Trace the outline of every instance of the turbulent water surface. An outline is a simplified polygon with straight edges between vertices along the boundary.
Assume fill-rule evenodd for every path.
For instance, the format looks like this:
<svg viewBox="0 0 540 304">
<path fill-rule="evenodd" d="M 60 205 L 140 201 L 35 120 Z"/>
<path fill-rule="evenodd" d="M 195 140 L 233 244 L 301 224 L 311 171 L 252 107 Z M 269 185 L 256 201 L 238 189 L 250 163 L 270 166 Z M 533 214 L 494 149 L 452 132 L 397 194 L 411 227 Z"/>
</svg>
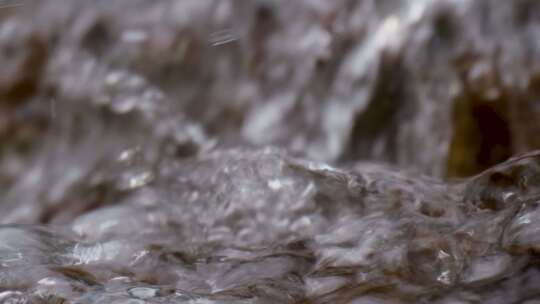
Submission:
<svg viewBox="0 0 540 304">
<path fill-rule="evenodd" d="M 167 303 L 211 304 L 226 303 L 356 304 L 397 303 L 540 303 L 540 170 L 540 152 L 526 152 L 540 149 L 540 44 L 540 3 L 532 0 L 380 0 L 216 1 L 212 0 L 22 1 L 0 1 L 0 303 L 111 303 L 122 304 Z"/>
</svg>

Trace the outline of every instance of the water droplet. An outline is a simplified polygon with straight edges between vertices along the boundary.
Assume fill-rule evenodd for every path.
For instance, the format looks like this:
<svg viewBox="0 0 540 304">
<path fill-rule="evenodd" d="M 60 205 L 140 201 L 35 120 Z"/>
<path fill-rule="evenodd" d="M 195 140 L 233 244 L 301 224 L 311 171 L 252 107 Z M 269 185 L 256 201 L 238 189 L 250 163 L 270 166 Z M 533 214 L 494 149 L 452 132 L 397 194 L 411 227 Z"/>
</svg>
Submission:
<svg viewBox="0 0 540 304">
<path fill-rule="evenodd" d="M 218 46 L 233 42 L 237 39 L 235 34 L 229 29 L 225 29 L 223 30 L 217 31 L 212 33 L 210 37 L 210 41 L 213 46 Z"/>
</svg>

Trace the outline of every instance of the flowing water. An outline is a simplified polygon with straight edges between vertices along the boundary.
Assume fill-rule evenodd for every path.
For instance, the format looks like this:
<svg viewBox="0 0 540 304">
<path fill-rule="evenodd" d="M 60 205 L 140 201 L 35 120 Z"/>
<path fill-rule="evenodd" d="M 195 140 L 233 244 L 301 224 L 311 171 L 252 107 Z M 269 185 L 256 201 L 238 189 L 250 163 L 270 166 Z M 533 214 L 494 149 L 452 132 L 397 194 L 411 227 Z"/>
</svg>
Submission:
<svg viewBox="0 0 540 304">
<path fill-rule="evenodd" d="M 540 303 L 540 177 L 540 152 L 525 152 L 540 148 L 539 136 L 540 4 L 534 1 L 456 0 L 217 1 L 211 0 L 131 1 L 11 1 L 0 1 L 0 303 L 191 303 L 373 304 L 378 303 Z"/>
</svg>

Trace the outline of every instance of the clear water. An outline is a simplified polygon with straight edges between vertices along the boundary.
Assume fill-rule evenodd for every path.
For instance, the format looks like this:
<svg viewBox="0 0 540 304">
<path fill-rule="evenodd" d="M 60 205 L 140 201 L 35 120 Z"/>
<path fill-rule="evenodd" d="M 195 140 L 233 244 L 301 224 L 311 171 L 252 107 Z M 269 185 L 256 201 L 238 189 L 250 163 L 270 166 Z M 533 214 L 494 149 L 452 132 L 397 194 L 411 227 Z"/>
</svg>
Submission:
<svg viewBox="0 0 540 304">
<path fill-rule="evenodd" d="M 532 1 L 417 0 L 413 1 L 198 1 L 134 1 L 6 1 L 0 12 L 0 303 L 305 303 L 528 303 L 540 303 L 539 235 L 540 151 L 521 155 L 466 179 L 444 180 L 448 155 L 457 128 L 452 123 L 453 104 L 464 96 L 474 95 L 486 102 L 507 94 L 517 97 L 508 116 L 514 153 L 534 148 L 538 126 L 528 119 L 538 113 L 534 88 L 538 64 L 538 6 Z M 465 151 L 460 157 L 475 159 Z"/>
<path fill-rule="evenodd" d="M 1 298 L 8 303 L 23 303 L 41 300 L 50 303 L 403 303 L 411 302 L 440 303 L 514 303 L 538 295 L 540 275 L 536 267 L 536 253 L 538 249 L 537 205 L 540 156 L 532 155 L 512 160 L 460 184 L 448 184 L 371 165 L 362 165 L 341 169 L 292 157 L 274 149 L 252 150 L 236 149 L 213 152 L 160 167 L 150 183 L 133 190 L 115 204 L 83 213 L 67 225 L 4 225 L 0 229 Z M 130 177 L 137 180 L 141 174 L 134 174 Z"/>
</svg>

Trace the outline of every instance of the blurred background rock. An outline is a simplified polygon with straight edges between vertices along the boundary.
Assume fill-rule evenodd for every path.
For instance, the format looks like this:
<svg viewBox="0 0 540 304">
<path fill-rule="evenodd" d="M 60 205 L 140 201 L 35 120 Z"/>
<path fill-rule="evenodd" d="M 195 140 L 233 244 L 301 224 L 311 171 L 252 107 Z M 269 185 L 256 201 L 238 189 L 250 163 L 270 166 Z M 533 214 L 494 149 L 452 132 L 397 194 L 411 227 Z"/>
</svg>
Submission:
<svg viewBox="0 0 540 304">
<path fill-rule="evenodd" d="M 0 184 L 4 194 L 0 199 L 4 222 L 63 222 L 76 214 L 121 197 L 131 187 L 149 182 L 161 163 L 198 154 L 216 147 L 275 145 L 311 158 L 345 166 L 361 161 L 382 162 L 437 177 L 456 178 L 474 175 L 514 154 L 540 148 L 540 2 L 532 0 L 499 1 L 491 0 L 435 0 L 237 1 L 188 0 L 178 1 L 10 1 L 0 1 Z M 59 216 L 67 201 L 81 201 L 78 209 Z M 22 202 L 31 207 L 19 208 Z"/>
</svg>

